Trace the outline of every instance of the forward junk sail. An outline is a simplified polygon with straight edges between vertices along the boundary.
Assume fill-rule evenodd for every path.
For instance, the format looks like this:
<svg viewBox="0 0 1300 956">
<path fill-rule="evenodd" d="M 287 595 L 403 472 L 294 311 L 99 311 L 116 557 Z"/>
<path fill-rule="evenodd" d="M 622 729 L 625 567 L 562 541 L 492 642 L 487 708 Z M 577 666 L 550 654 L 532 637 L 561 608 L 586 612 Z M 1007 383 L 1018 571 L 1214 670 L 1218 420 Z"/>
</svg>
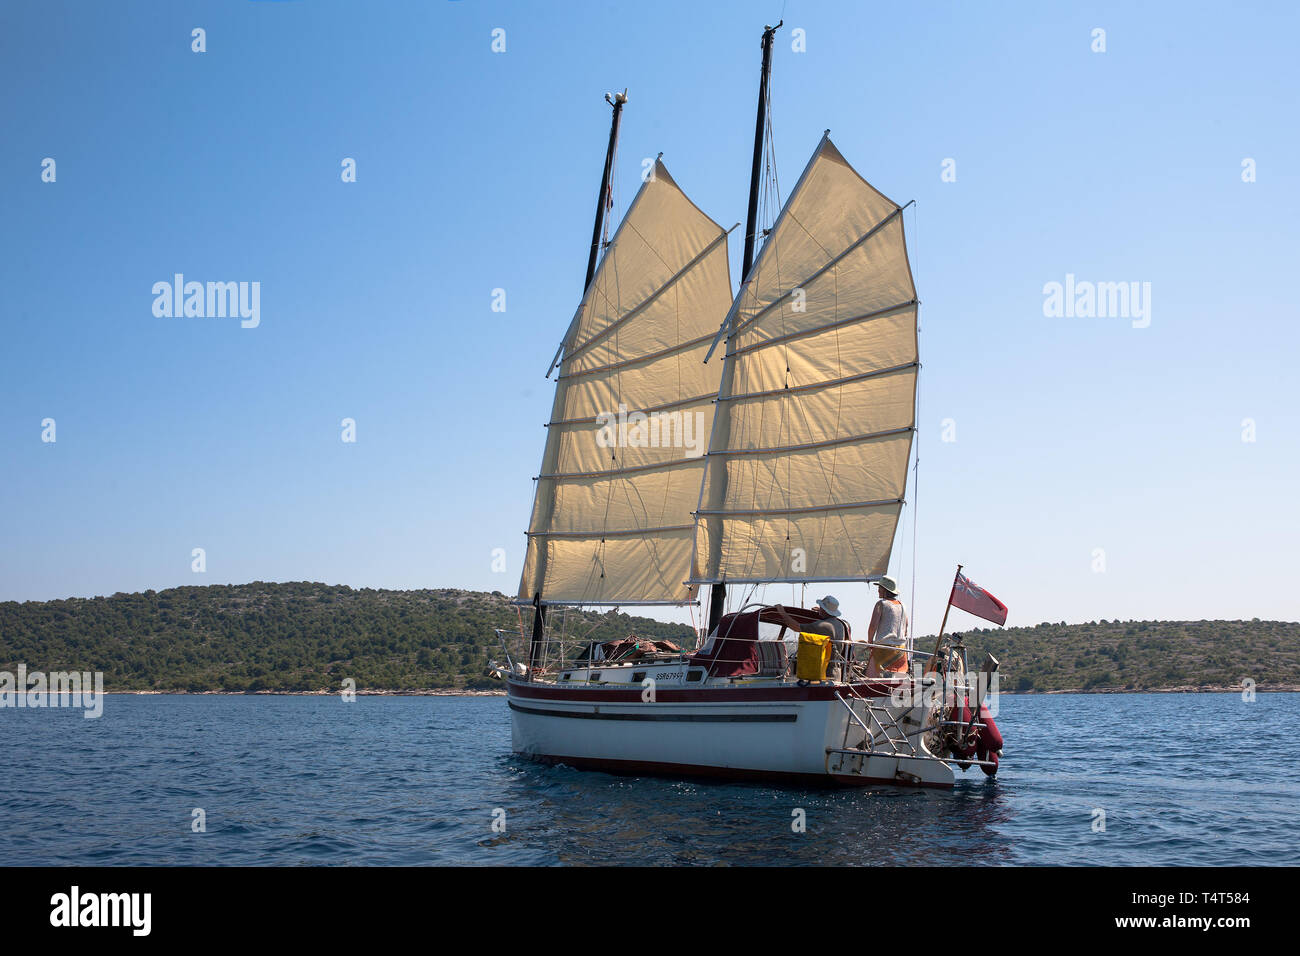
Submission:
<svg viewBox="0 0 1300 956">
<path fill-rule="evenodd" d="M 708 583 L 864 581 L 885 574 L 905 492 L 907 468 L 915 425 L 915 396 L 918 368 L 916 293 L 905 247 L 902 209 L 863 180 L 825 136 L 775 223 L 726 320 L 724 364 L 707 470 L 697 512 L 694 585 Z"/>
<path fill-rule="evenodd" d="M 658 160 L 651 177 L 643 184 L 606 251 L 563 341 L 555 397 L 536 494 L 518 600 L 526 604 L 680 604 L 693 600 L 694 588 L 689 586 L 693 532 L 692 510 L 697 506 L 721 369 L 702 360 L 732 300 L 725 230 L 694 206 Z"/>
</svg>

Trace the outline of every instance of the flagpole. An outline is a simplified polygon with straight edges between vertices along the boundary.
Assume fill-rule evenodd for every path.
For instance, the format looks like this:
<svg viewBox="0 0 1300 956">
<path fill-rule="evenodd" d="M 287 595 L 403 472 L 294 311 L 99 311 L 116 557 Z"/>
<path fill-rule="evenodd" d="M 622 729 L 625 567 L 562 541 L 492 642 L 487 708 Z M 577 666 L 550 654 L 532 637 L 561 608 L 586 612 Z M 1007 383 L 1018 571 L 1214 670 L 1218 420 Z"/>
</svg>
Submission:
<svg viewBox="0 0 1300 956">
<path fill-rule="evenodd" d="M 951 607 L 951 595 L 961 571 L 963 565 L 958 564 L 950 591 L 948 600 L 933 654 L 930 662 L 933 666 L 936 663 L 946 624 Z"/>
</svg>

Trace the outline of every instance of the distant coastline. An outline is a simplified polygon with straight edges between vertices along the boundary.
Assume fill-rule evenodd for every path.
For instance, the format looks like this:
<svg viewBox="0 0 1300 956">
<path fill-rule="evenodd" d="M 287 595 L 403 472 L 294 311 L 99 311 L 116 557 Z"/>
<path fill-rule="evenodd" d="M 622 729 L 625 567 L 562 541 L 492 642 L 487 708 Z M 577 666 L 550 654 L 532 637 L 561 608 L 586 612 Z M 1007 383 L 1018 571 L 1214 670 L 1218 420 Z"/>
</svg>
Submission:
<svg viewBox="0 0 1300 956">
<path fill-rule="evenodd" d="M 358 694 L 382 696 L 499 696 L 505 687 L 487 674 L 492 662 L 527 657 L 526 621 L 506 593 L 448 589 L 395 591 L 306 582 L 189 586 L 159 591 L 48 601 L 0 602 L 0 672 L 101 673 L 103 686 L 116 693 L 275 694 L 318 696 L 354 689 Z M 1045 622 L 1006 628 L 982 627 L 947 633 L 967 647 L 970 668 L 979 669 L 987 653 L 999 659 L 1002 693 L 1241 693 L 1247 686 L 1262 691 L 1300 691 L 1300 622 L 1250 620 Z M 558 640 L 575 654 L 587 642 L 627 638 L 667 640 L 686 650 L 698 639 L 692 628 L 609 610 L 571 609 L 555 619 Z M 934 640 L 933 636 L 917 635 L 918 648 Z"/>
</svg>

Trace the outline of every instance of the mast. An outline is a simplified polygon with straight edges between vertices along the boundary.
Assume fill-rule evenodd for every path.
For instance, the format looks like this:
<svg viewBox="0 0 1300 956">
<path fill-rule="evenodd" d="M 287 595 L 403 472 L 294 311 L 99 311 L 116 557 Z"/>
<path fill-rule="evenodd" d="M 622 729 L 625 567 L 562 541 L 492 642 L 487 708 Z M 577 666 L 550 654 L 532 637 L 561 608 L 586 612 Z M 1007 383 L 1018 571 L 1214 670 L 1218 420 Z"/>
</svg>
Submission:
<svg viewBox="0 0 1300 956">
<path fill-rule="evenodd" d="M 615 154 L 622 110 L 627 100 L 626 88 L 622 93 L 606 94 L 605 99 L 612 107 L 612 119 L 601 183 L 596 208 L 592 241 L 583 286 L 584 295 L 590 285 L 596 269 L 608 200 L 613 159 Z M 533 604 L 535 609 L 529 656 L 530 668 L 537 666 L 539 655 L 544 644 L 544 630 L 547 607 L 541 601 L 541 591 L 534 593 Z"/>
<path fill-rule="evenodd" d="M 745 241 L 743 253 L 741 283 L 745 281 L 752 266 L 756 236 L 758 225 L 756 221 L 760 181 L 772 49 L 775 31 L 783 24 L 781 20 L 776 26 L 766 26 L 762 39 L 762 61 L 751 173 L 751 180 L 748 202 Z"/>
<path fill-rule="evenodd" d="M 622 109 L 627 100 L 626 89 L 621 93 L 614 94 L 612 98 L 606 93 L 606 101 L 612 105 L 612 118 L 605 162 L 595 216 L 592 240 L 583 288 L 584 293 L 591 282 L 597 265 L 605 214 L 608 207 L 609 186 L 620 123 Z"/>
<path fill-rule="evenodd" d="M 756 234 L 758 229 L 757 214 L 772 50 L 775 31 L 784 23 L 782 19 L 776 26 L 766 26 L 762 38 L 762 60 L 749 193 L 741 277 L 742 288 L 747 279 L 753 263 Z M 716 628 L 725 606 L 726 590 L 725 581 L 718 581 L 712 585 L 709 609 L 709 619 L 706 636 Z"/>
</svg>

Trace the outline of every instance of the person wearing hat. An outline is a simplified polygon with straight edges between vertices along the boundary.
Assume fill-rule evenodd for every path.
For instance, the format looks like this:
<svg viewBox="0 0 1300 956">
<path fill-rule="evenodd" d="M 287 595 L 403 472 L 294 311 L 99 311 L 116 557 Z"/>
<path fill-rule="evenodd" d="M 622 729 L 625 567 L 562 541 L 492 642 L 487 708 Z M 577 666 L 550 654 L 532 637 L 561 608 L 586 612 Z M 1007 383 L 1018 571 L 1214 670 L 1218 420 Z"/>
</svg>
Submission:
<svg viewBox="0 0 1300 956">
<path fill-rule="evenodd" d="M 827 595 L 816 602 L 817 610 L 822 614 L 822 619 L 814 624 L 810 628 L 825 634 L 831 638 L 833 655 L 832 667 L 838 666 L 840 679 L 844 679 L 844 668 L 848 658 L 847 630 L 842 620 L 838 601 L 833 595 Z"/>
<path fill-rule="evenodd" d="M 879 600 L 875 606 L 868 630 L 868 642 L 872 645 L 868 670 L 868 677 L 906 673 L 908 664 L 907 651 L 908 620 L 904 605 L 899 598 L 897 581 L 886 574 L 878 582 Z"/>
<path fill-rule="evenodd" d="M 828 678 L 834 669 L 839 668 L 841 680 L 843 677 L 843 666 L 848 657 L 848 640 L 846 627 L 842 620 L 838 601 L 834 596 L 828 595 L 816 601 L 816 610 L 820 616 L 819 620 L 809 623 L 801 623 L 795 619 L 780 605 L 774 606 L 778 621 L 796 632 L 802 631 L 810 633 L 825 635 L 831 639 L 832 651 L 832 661 L 828 669 Z"/>
</svg>

